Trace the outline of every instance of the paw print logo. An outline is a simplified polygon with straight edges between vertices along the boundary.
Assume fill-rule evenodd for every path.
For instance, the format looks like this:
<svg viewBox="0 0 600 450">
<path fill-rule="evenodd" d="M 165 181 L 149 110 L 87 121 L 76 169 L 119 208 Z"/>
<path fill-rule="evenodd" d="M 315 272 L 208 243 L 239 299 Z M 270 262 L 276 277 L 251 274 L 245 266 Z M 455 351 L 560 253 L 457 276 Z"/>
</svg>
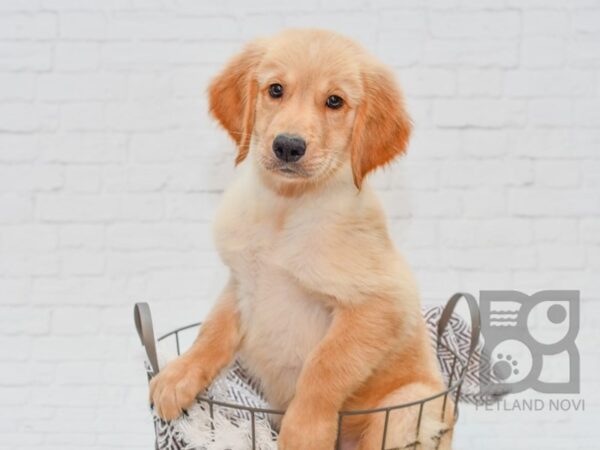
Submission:
<svg viewBox="0 0 600 450">
<path fill-rule="evenodd" d="M 575 342 L 579 327 L 579 291 L 542 291 L 530 296 L 517 291 L 483 291 L 479 294 L 482 317 L 482 333 L 484 341 L 484 351 L 491 356 L 491 369 L 482 366 L 480 377 L 482 391 L 493 392 L 521 392 L 529 388 L 544 393 L 579 393 L 579 354 Z M 564 371 L 558 375 L 557 370 Z"/>
<path fill-rule="evenodd" d="M 497 360 L 492 367 L 492 371 L 497 378 L 501 380 L 505 380 L 509 379 L 513 375 L 519 375 L 518 361 L 512 358 L 512 355 L 504 355 L 501 353 L 497 353 Z"/>
</svg>

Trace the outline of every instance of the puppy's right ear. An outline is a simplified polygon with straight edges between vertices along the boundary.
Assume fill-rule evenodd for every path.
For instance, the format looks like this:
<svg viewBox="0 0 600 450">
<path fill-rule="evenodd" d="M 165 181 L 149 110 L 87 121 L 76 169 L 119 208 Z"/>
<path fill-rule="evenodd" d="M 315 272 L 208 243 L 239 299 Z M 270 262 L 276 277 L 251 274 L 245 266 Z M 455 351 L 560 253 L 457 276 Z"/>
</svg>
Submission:
<svg viewBox="0 0 600 450">
<path fill-rule="evenodd" d="M 247 155 L 254 123 L 256 98 L 258 89 L 255 72 L 265 52 L 266 45 L 264 41 L 254 41 L 246 46 L 242 52 L 232 58 L 221 73 L 213 80 L 209 87 L 209 104 L 210 112 L 228 132 L 238 146 L 238 154 L 236 158 L 236 165 L 244 160 Z"/>
</svg>

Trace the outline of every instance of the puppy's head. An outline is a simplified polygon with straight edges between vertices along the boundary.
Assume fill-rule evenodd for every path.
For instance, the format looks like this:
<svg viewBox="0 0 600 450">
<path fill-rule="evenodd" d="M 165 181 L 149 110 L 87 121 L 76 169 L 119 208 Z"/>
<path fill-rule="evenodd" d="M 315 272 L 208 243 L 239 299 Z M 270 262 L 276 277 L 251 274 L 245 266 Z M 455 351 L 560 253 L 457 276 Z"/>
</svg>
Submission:
<svg viewBox="0 0 600 450">
<path fill-rule="evenodd" d="M 410 120 L 404 108 L 402 97 L 391 72 L 351 41 L 335 33 L 318 30 L 289 30 L 271 39 L 252 42 L 226 66 L 222 73 L 215 78 L 209 89 L 210 110 L 238 145 L 237 164 L 251 154 L 264 178 L 275 186 L 287 188 L 314 186 L 326 180 L 347 162 L 351 164 L 354 182 L 359 189 L 365 175 L 377 167 L 386 164 L 406 149 L 411 127 Z"/>
</svg>

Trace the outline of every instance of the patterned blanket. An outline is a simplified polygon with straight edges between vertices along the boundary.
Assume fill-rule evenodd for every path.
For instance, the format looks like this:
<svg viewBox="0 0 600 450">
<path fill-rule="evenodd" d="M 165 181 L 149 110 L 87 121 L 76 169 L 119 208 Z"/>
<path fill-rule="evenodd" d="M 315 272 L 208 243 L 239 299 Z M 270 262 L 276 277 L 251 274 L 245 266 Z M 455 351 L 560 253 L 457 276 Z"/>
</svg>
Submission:
<svg viewBox="0 0 600 450">
<path fill-rule="evenodd" d="M 267 414 L 255 413 L 253 428 L 251 412 L 209 404 L 199 398 L 195 405 L 177 420 L 170 422 L 163 421 L 152 411 L 159 450 L 245 450 L 252 449 L 252 433 L 255 437 L 255 449 L 260 450 L 277 450 L 277 434 Z M 446 384 L 452 377 L 455 382 L 461 362 L 466 362 L 470 343 L 470 327 L 462 317 L 456 314 L 452 315 L 440 342 L 444 345 L 437 346 L 437 325 L 442 313 L 443 307 L 434 307 L 423 311 L 429 331 L 432 344 L 437 351 L 438 359 Z M 268 409 L 269 406 L 262 395 L 258 383 L 249 376 L 240 363 L 236 362 L 232 367 L 215 380 L 204 396 L 213 400 L 256 408 Z M 460 392 L 460 401 L 475 404 L 493 401 L 494 399 L 480 394 L 480 373 L 489 373 L 489 360 L 484 355 L 482 342 L 480 342 L 470 360 Z M 455 355 L 458 355 L 459 363 L 455 362 Z"/>
</svg>

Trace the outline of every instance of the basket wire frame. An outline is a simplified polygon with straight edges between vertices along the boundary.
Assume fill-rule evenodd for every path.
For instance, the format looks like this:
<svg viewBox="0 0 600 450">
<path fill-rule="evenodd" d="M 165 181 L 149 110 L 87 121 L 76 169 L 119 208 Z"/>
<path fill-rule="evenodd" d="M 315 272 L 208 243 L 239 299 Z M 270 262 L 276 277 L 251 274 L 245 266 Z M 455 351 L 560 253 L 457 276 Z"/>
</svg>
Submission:
<svg viewBox="0 0 600 450">
<path fill-rule="evenodd" d="M 343 410 L 338 413 L 338 421 L 336 442 L 334 450 L 341 450 L 341 438 L 344 418 L 361 415 L 384 414 L 384 424 L 382 436 L 381 450 L 398 450 L 397 448 L 389 449 L 385 447 L 388 431 L 390 415 L 393 411 L 414 407 L 418 409 L 414 442 L 402 448 L 417 449 L 420 443 L 419 438 L 423 411 L 427 403 L 443 397 L 440 415 L 440 420 L 444 422 L 448 399 L 451 398 L 454 404 L 453 414 L 454 420 L 450 427 L 451 429 L 458 419 L 458 405 L 462 386 L 473 354 L 479 341 L 480 331 L 480 312 L 475 298 L 467 293 L 457 293 L 451 297 L 444 308 L 437 327 L 437 350 L 442 349 L 452 355 L 452 361 L 445 390 L 425 398 L 402 404 L 378 408 L 358 410 Z M 465 299 L 469 308 L 471 324 L 471 338 L 468 354 L 462 357 L 451 346 L 444 342 L 444 332 L 457 304 L 460 299 Z M 152 323 L 148 306 L 144 303 L 137 303 L 134 312 L 137 329 L 150 361 L 148 376 L 149 380 L 158 373 L 158 366 L 155 347 L 148 341 L 153 340 Z M 251 425 L 251 449 L 256 450 L 256 414 L 283 416 L 286 411 L 267 408 L 254 407 L 212 399 L 203 395 L 198 395 L 197 401 L 208 405 L 209 413 L 212 420 L 215 406 L 249 413 Z M 177 355 L 181 354 L 180 332 L 199 327 L 202 322 L 197 322 L 173 330 L 159 337 L 157 341 L 162 342 L 170 338 L 174 339 Z M 158 449 L 158 436 L 156 436 L 155 448 Z"/>
</svg>

